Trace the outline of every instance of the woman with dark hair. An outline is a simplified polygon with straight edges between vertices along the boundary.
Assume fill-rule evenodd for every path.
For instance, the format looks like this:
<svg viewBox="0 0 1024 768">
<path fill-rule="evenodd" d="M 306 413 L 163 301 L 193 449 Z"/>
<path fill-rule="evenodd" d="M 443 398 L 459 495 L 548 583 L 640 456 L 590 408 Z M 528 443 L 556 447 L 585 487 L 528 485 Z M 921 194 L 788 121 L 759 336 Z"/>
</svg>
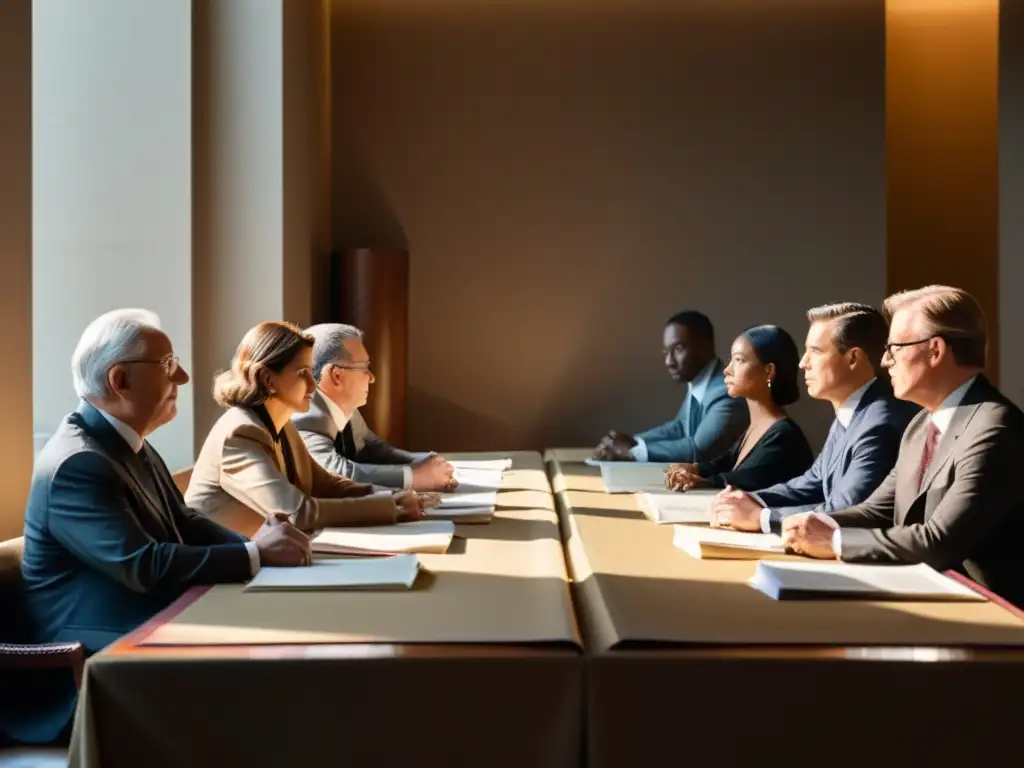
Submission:
<svg viewBox="0 0 1024 768">
<path fill-rule="evenodd" d="M 293 413 L 306 411 L 316 388 L 311 371 L 314 339 L 289 322 L 263 322 L 251 329 L 243 338 L 233 358 L 231 369 L 216 376 L 213 398 L 227 410 L 213 427 L 194 466 L 185 498 L 190 507 L 247 536 L 260 527 L 266 517 L 285 514 L 296 527 L 306 531 L 327 527 L 394 523 L 422 516 L 422 499 L 413 491 L 371 496 L 372 486 L 329 473 L 313 460 L 290 420 Z"/>
<path fill-rule="evenodd" d="M 812 451 L 800 428 L 787 415 L 783 407 L 799 400 L 798 375 L 800 355 L 794 341 L 786 331 L 774 325 L 760 325 L 744 331 L 732 344 L 730 363 L 723 372 L 729 397 L 746 399 L 750 417 L 750 427 L 729 451 L 701 464 L 675 464 L 666 475 L 666 485 L 670 490 L 683 491 L 693 488 L 723 488 L 727 486 L 743 490 L 755 490 L 788 480 L 806 471 L 813 461 Z"/>
</svg>

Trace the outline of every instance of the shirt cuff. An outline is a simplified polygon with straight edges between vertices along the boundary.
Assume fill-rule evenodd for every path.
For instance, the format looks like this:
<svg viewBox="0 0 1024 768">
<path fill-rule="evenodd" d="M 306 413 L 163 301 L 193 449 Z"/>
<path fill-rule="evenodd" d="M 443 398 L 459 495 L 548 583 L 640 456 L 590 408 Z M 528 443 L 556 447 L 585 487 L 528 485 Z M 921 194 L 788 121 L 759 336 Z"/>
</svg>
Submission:
<svg viewBox="0 0 1024 768">
<path fill-rule="evenodd" d="M 760 524 L 762 532 L 767 534 L 772 532 L 771 527 L 771 511 L 768 507 L 761 509 L 760 518 Z"/>
<path fill-rule="evenodd" d="M 244 543 L 250 560 L 250 567 L 252 576 L 255 576 L 259 570 L 261 566 L 260 556 L 258 547 L 255 542 L 249 541 Z"/>
<path fill-rule="evenodd" d="M 411 490 L 413 487 L 413 471 L 411 466 L 405 465 L 403 468 L 403 490 Z"/>
<path fill-rule="evenodd" d="M 840 560 L 842 559 L 841 552 L 842 546 L 841 528 L 836 528 L 833 534 L 831 543 L 836 559 Z"/>
<path fill-rule="evenodd" d="M 642 438 L 635 438 L 637 442 L 629 451 L 636 462 L 647 462 L 649 457 L 648 450 L 646 443 Z"/>
</svg>

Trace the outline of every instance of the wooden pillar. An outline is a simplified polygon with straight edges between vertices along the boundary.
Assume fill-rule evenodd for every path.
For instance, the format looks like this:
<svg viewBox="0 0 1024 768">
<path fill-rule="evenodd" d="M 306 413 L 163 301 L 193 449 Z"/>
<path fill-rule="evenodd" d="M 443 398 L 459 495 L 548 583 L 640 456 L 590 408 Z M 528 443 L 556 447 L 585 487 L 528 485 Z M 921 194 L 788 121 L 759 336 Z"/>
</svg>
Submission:
<svg viewBox="0 0 1024 768">
<path fill-rule="evenodd" d="M 999 36 L 999 0 L 887 0 L 886 148 L 887 156 L 887 287 L 890 292 L 936 283 L 955 285 L 971 292 L 981 302 L 990 328 L 988 373 L 996 380 L 999 370 L 999 108 L 998 100 Z"/>
<path fill-rule="evenodd" d="M 332 320 L 358 326 L 364 333 L 376 381 L 371 388 L 367 405 L 363 410 L 368 423 L 383 439 L 398 445 L 405 444 L 406 428 L 406 396 L 408 333 L 408 278 L 409 258 L 406 250 L 361 248 L 340 251 L 335 257 L 333 266 Z"/>
<path fill-rule="evenodd" d="M 22 534 L 25 505 L 33 463 L 32 282 L 32 0 L 5 0 L 0 5 L 0 125 L 4 126 L 0 132 L 0 254 L 4 270 L 0 290 L 0 322 L 4 331 L 0 336 L 0 357 L 8 363 L 0 387 L 5 408 L 3 438 L 0 442 L 0 541 Z"/>
<path fill-rule="evenodd" d="M 1001 356 L 1000 389 L 1019 405 L 1024 406 L 1024 356 L 1016 352 L 1024 343 L 1024 306 L 1019 293 L 1024 283 L 1024 4 L 1018 0 L 1009 0 L 1001 4 L 999 57 L 1000 121 L 999 173 L 1000 179 L 1000 284 L 1001 288 L 1000 331 L 1008 352 Z"/>
</svg>

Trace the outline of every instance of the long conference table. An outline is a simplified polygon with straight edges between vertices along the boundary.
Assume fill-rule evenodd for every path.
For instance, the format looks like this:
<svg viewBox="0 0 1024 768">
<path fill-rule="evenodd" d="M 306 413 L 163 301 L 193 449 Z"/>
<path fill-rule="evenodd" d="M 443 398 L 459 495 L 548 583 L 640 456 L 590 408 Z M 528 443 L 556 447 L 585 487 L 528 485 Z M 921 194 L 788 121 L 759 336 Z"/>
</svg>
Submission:
<svg viewBox="0 0 1024 768">
<path fill-rule="evenodd" d="M 494 519 L 487 525 L 458 526 L 451 549 L 444 555 L 419 555 L 424 570 L 409 592 L 244 593 L 240 584 L 192 590 L 149 623 L 91 658 L 86 666 L 69 756 L 70 765 L 91 768 L 372 765 L 377 766 L 578 766 L 582 735 L 583 662 L 552 494 L 540 453 L 516 452 L 504 476 Z M 460 458 L 493 458 L 488 453 Z"/>
<path fill-rule="evenodd" d="M 747 585 L 754 562 L 696 560 L 672 546 L 672 526 L 658 526 L 641 515 L 634 495 L 605 493 L 598 469 L 584 464 L 585 450 L 563 449 L 546 453 L 462 454 L 459 458 L 513 457 L 490 525 L 458 526 L 456 540 L 446 555 L 420 555 L 425 571 L 410 592 L 245 593 L 235 584 L 192 590 L 149 623 L 88 660 L 72 739 L 70 765 L 84 767 L 391 765 L 484 766 L 662 766 L 668 763 L 843 765 L 919 763 L 1017 765 L 1018 725 L 1024 712 L 1024 614 L 994 602 L 971 604 L 845 601 L 773 601 Z"/>
<path fill-rule="evenodd" d="M 606 494 L 599 469 L 582 463 L 590 451 L 551 450 L 545 455 L 556 496 L 569 569 L 588 654 L 586 701 L 586 760 L 590 768 L 660 765 L 667 761 L 727 765 L 1019 765 L 1024 707 L 1024 614 L 995 602 L 969 603 L 834 601 L 774 601 L 748 585 L 755 561 L 695 559 L 672 546 L 672 525 L 656 525 L 641 513 L 635 494 Z"/>
</svg>

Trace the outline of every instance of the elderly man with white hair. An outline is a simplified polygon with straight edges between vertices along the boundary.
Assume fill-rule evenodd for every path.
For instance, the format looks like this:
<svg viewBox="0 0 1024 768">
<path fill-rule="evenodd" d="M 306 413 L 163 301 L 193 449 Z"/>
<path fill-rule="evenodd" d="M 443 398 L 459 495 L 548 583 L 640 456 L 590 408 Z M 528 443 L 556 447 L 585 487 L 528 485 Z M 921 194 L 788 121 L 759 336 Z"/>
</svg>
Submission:
<svg viewBox="0 0 1024 768">
<path fill-rule="evenodd" d="M 159 455 L 146 441 L 146 436 L 175 417 L 177 390 L 189 380 L 155 314 L 142 310 L 118 310 L 104 314 L 87 327 L 72 357 L 74 387 L 82 402 L 77 410 L 66 417 L 37 457 L 25 516 L 23 578 L 28 608 L 43 642 L 80 641 L 89 653 L 96 651 L 149 619 L 192 586 L 245 581 L 262 565 L 290 566 L 306 564 L 310 558 L 310 539 L 289 524 L 275 518 L 262 527 L 250 541 L 188 508 Z"/>
<path fill-rule="evenodd" d="M 390 445 L 371 431 L 357 409 L 366 404 L 370 385 L 375 381 L 361 331 L 353 326 L 335 323 L 323 323 L 305 329 L 314 339 L 312 374 L 318 386 L 307 412 L 295 413 L 292 420 L 310 453 L 319 464 L 329 471 L 358 481 L 388 487 L 422 491 L 449 491 L 456 486 L 452 465 L 440 456 L 432 453 L 412 453 Z"/>
</svg>

